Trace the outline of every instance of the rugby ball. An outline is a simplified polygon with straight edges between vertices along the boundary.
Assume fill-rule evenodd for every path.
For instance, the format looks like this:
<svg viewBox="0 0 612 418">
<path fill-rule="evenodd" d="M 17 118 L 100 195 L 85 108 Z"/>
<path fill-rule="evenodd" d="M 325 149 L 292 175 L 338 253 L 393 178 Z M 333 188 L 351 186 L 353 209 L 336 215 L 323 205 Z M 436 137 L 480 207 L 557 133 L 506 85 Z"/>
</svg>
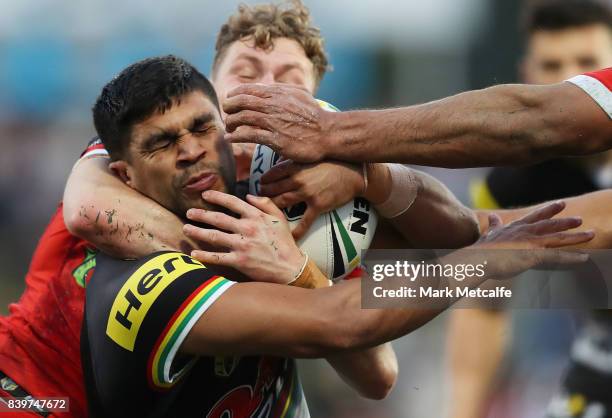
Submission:
<svg viewBox="0 0 612 418">
<path fill-rule="evenodd" d="M 354 200 L 337 209 L 319 216 L 304 237 L 297 242 L 299 246 L 318 266 L 326 276 L 335 282 L 342 279 L 360 264 L 362 251 L 368 249 L 376 230 L 378 218 L 375 211 L 368 201 L 362 198 L 355 198 Z M 250 194 L 259 195 L 260 177 L 279 162 L 280 156 L 268 147 L 259 144 L 255 149 L 250 170 L 249 189 Z M 282 210 L 293 229 L 302 218 L 307 207 L 305 202 Z M 321 107 L 328 111 L 339 111 L 334 106 L 322 101 L 318 101 Z"/>
</svg>

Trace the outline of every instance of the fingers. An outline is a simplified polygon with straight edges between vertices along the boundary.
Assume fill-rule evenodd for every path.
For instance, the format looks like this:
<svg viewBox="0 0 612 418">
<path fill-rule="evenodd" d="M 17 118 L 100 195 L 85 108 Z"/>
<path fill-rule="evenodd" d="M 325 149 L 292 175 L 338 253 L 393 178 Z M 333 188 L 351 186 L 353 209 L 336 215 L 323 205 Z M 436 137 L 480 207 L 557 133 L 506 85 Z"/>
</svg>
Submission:
<svg viewBox="0 0 612 418">
<path fill-rule="evenodd" d="M 226 208 L 243 217 L 253 217 L 258 215 L 258 210 L 246 202 L 232 195 L 213 190 L 208 190 L 202 193 L 202 197 L 206 202 Z"/>
<path fill-rule="evenodd" d="M 258 97 L 263 98 L 271 96 L 271 86 L 259 83 L 250 83 L 248 84 L 242 84 L 228 92 L 227 97 L 228 99 L 236 96 L 243 95 L 249 95 Z"/>
<path fill-rule="evenodd" d="M 593 239 L 595 235 L 594 231 L 588 230 L 589 231 L 571 232 L 558 232 L 554 234 L 550 234 L 541 238 L 545 247 L 549 248 L 553 248 L 567 246 L 572 246 L 582 244 L 587 242 Z"/>
<path fill-rule="evenodd" d="M 234 248 L 239 238 L 235 235 L 226 233 L 215 229 L 200 228 L 186 223 L 182 229 L 186 236 L 192 239 L 210 244 L 216 247 Z"/>
<path fill-rule="evenodd" d="M 305 201 L 304 196 L 300 193 L 291 191 L 293 192 L 289 192 L 273 197 L 272 200 L 278 208 L 286 208 L 297 204 Z"/>
<path fill-rule="evenodd" d="M 242 84 L 228 92 L 227 97 L 230 98 L 239 95 L 251 95 L 263 98 L 270 97 L 275 93 L 277 94 L 286 91 L 298 90 L 308 92 L 307 88 L 303 86 L 283 83 L 276 83 L 271 85 L 256 83 L 250 84 Z"/>
<path fill-rule="evenodd" d="M 258 209 L 267 214 L 278 218 L 284 220 L 285 218 L 283 212 L 273 203 L 271 199 L 264 197 L 256 196 L 248 194 L 246 197 L 247 201 Z"/>
<path fill-rule="evenodd" d="M 231 143 L 255 143 L 264 145 L 269 147 L 276 151 L 279 149 L 279 144 L 275 144 L 273 134 L 269 131 L 250 126 L 243 125 L 234 130 L 236 131 L 226 133 L 224 137 L 225 140 Z"/>
<path fill-rule="evenodd" d="M 197 222 L 206 224 L 222 230 L 233 232 L 237 232 L 237 219 L 234 218 L 226 214 L 219 212 L 200 209 L 189 209 L 186 215 L 188 219 Z"/>
<path fill-rule="evenodd" d="M 313 209 L 309 206 L 299 224 L 293 229 L 292 233 L 295 240 L 298 240 L 302 238 L 310 228 L 318 216 L 319 215 L 318 211 Z"/>
<path fill-rule="evenodd" d="M 278 163 L 265 173 L 261 178 L 261 183 L 272 183 L 292 175 L 299 171 L 300 166 L 294 163 L 290 160 L 285 160 Z"/>
<path fill-rule="evenodd" d="M 582 223 L 582 218 L 578 217 L 569 217 L 565 218 L 558 218 L 541 220 L 534 223 L 529 224 L 523 227 L 542 235 L 557 232 L 565 231 L 579 227 Z"/>
<path fill-rule="evenodd" d="M 565 207 L 565 202 L 561 201 L 550 203 L 529 213 L 515 222 L 520 223 L 534 223 L 538 221 L 551 218 L 562 211 Z"/>
<path fill-rule="evenodd" d="M 234 253 L 229 253 L 211 252 L 199 250 L 195 250 L 191 252 L 191 257 L 192 257 L 206 265 L 217 265 L 233 267 L 237 264 L 237 259 Z"/>
<path fill-rule="evenodd" d="M 271 183 L 264 184 L 260 183 L 260 194 L 264 196 L 273 197 L 280 195 L 284 193 L 300 190 L 301 186 L 294 178 L 286 178 L 281 180 Z"/>
<path fill-rule="evenodd" d="M 237 113 L 227 115 L 225 121 L 227 132 L 233 132 L 239 127 L 244 125 L 258 127 L 268 130 L 270 130 L 270 124 L 269 124 L 265 114 L 257 111 L 240 109 Z M 224 106 L 224 110 L 228 111 Z"/>
<path fill-rule="evenodd" d="M 255 113 L 265 112 L 268 103 L 265 98 L 254 96 L 256 95 L 240 94 L 232 97 L 228 97 L 222 104 L 223 110 L 227 113 L 228 117 L 232 114 L 235 114 L 244 111 L 255 111 Z M 226 117 L 226 124 L 228 120 Z"/>
<path fill-rule="evenodd" d="M 554 267 L 555 264 L 576 264 L 586 262 L 590 255 L 576 251 L 572 251 L 549 249 L 551 250 L 545 250 L 538 254 L 539 260 L 539 265 L 546 265 L 550 268 Z"/>
</svg>

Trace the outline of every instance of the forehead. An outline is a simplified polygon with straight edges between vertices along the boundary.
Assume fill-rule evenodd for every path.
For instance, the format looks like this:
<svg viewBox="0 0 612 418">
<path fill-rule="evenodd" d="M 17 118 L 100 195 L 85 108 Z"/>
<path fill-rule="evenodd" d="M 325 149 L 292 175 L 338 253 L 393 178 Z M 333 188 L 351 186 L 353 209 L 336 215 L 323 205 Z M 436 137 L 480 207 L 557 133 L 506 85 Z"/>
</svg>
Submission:
<svg viewBox="0 0 612 418">
<path fill-rule="evenodd" d="M 257 62 L 269 66 L 276 66 L 295 65 L 300 67 L 305 71 L 313 71 L 313 64 L 308 58 L 303 48 L 297 41 L 287 38 L 276 38 L 272 44 L 272 48 L 266 50 L 254 47 L 253 41 L 249 40 L 240 40 L 236 41 L 229 46 L 223 59 L 224 63 L 231 64 L 239 60 L 248 60 Z"/>
<path fill-rule="evenodd" d="M 549 56 L 556 55 L 595 54 L 612 54 L 612 31 L 604 25 L 598 24 L 585 26 L 575 27 L 557 31 L 541 30 L 534 32 L 529 39 L 528 46 L 529 52 L 533 55 Z"/>
<path fill-rule="evenodd" d="M 132 142 L 136 143 L 146 138 L 149 134 L 163 130 L 163 131 L 180 130 L 190 126 L 194 118 L 207 114 L 211 114 L 214 121 L 220 121 L 219 113 L 216 107 L 210 99 L 202 91 L 194 91 L 180 97 L 179 99 L 174 101 L 172 106 L 163 113 L 157 111 L 147 118 L 133 125 L 132 130 Z"/>
</svg>

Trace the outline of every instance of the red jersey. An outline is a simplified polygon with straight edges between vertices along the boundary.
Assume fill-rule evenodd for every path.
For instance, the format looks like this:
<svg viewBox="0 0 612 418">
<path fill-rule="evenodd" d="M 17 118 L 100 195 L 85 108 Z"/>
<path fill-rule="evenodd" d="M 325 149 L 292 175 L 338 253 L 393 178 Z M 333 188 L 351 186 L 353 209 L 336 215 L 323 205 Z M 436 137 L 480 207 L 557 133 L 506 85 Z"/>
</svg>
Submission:
<svg viewBox="0 0 612 418">
<path fill-rule="evenodd" d="M 69 397 L 70 414 L 55 413 L 58 416 L 86 417 L 87 411 L 80 357 L 80 337 L 85 295 L 84 287 L 95 267 L 95 247 L 69 233 L 64 224 L 61 203 L 39 241 L 26 276 L 26 288 L 19 302 L 9 305 L 9 316 L 0 318 L 0 370 L 34 397 Z M 92 142 L 83 155 L 88 156 L 106 153 L 100 143 Z"/>
<path fill-rule="evenodd" d="M 577 76 L 567 80 L 579 87 L 587 93 L 608 115 L 612 120 L 612 67 L 597 71 L 592 72 Z"/>
</svg>

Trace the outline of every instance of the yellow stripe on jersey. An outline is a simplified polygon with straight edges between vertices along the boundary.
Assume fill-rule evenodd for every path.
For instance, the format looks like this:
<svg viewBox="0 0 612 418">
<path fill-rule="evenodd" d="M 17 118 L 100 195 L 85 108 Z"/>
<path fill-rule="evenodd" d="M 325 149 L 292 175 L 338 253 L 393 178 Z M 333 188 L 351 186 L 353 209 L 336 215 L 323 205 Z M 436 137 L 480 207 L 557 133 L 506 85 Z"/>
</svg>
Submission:
<svg viewBox="0 0 612 418">
<path fill-rule="evenodd" d="M 184 274 L 197 269 L 205 269 L 204 265 L 182 253 L 173 252 L 164 253 L 154 257 L 145 263 L 130 276 L 119 291 L 113 303 L 107 323 L 106 334 L 117 344 L 127 350 L 133 351 L 139 330 L 149 310 L 160 295 L 170 284 Z"/>
</svg>

